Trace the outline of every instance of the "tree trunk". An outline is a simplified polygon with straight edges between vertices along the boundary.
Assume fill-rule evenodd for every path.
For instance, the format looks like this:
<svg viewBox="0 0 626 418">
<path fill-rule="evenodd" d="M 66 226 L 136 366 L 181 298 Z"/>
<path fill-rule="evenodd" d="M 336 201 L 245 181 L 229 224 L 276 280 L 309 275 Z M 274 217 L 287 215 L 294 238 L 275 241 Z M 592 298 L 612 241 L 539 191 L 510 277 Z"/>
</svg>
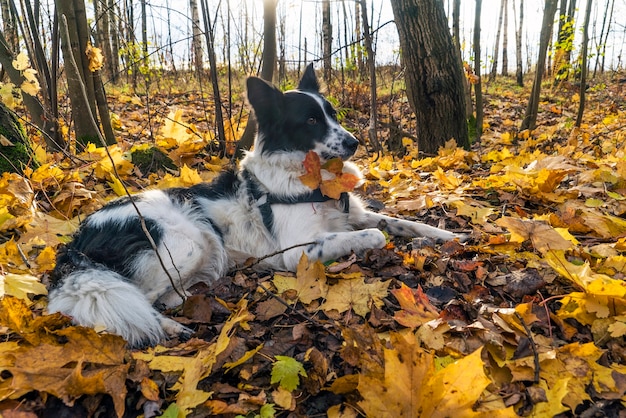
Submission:
<svg viewBox="0 0 626 418">
<path fill-rule="evenodd" d="M 72 108 L 72 113 L 77 143 L 84 145 L 90 142 L 98 145 L 98 128 L 91 123 L 91 118 L 85 115 L 91 114 L 92 118 L 96 119 L 95 93 L 91 76 L 87 77 L 84 71 L 85 67 L 82 63 L 87 60 L 85 55 L 86 45 L 86 38 L 83 46 L 79 32 L 79 25 L 77 21 L 79 14 L 75 8 L 75 2 L 69 1 L 57 0 L 56 5 L 60 23 L 65 20 L 67 36 L 61 29 L 61 46 L 65 62 L 75 61 L 77 73 L 73 73 L 73 68 L 66 66 L 67 75 L 68 91 Z M 83 97 L 81 88 L 86 89 L 86 95 Z M 92 96 L 90 98 L 88 87 L 90 83 Z"/>
<path fill-rule="evenodd" d="M 115 80 L 117 71 L 113 66 L 113 58 L 111 44 L 111 32 L 110 28 L 111 24 L 110 18 L 111 14 L 109 10 L 109 6 L 105 0 L 103 3 L 103 8 L 101 11 L 100 20 L 102 21 L 101 28 L 100 45 L 98 45 L 102 50 L 104 58 L 104 66 L 106 74 L 109 80 Z M 103 0 L 95 0 L 99 2 Z"/>
<path fill-rule="evenodd" d="M 475 140 L 479 141 L 482 135 L 483 115 L 482 92 L 481 57 L 480 39 L 481 25 L 480 26 L 482 0 L 476 0 L 475 3 L 474 40 L 473 39 L 474 47 L 474 70 L 475 74 L 478 78 L 476 83 L 474 84 L 476 100 L 475 134 Z"/>
<path fill-rule="evenodd" d="M 195 70 L 199 81 L 201 79 L 203 66 L 203 57 L 201 37 L 201 31 L 198 5 L 197 0 L 190 0 L 189 4 L 191 12 L 192 38 L 192 50 L 193 54 L 192 59 Z M 208 17 L 205 16 L 205 22 Z M 207 31 L 208 28 L 204 27 Z"/>
<path fill-rule="evenodd" d="M 331 19 L 331 15 L 330 0 L 322 0 L 322 34 L 323 56 L 323 75 L 324 81 L 328 84 L 330 83 L 332 64 L 332 39 L 333 35 Z"/>
<path fill-rule="evenodd" d="M 460 10 L 461 0 L 453 0 L 452 22 L 454 47 L 456 51 L 458 51 L 463 67 L 464 67 L 462 56 L 460 37 Z M 473 114 L 473 105 L 471 95 L 471 85 L 467 76 L 463 77 L 463 81 L 465 106 L 465 116 L 468 120 L 472 118 Z"/>
<path fill-rule="evenodd" d="M 117 6 L 116 0 L 108 0 L 108 5 L 109 23 L 111 43 L 111 61 L 109 65 L 110 79 L 114 84 L 117 84 L 119 80 L 120 57 L 119 46 L 120 44 L 118 26 L 120 20 L 116 11 L 120 10 Z"/>
<path fill-rule="evenodd" d="M 585 15 L 583 26 L 583 34 L 581 56 L 581 65 L 580 88 L 579 96 L 580 96 L 579 106 L 577 114 L 577 118 L 575 124 L 576 128 L 580 128 L 582 121 L 585 105 L 586 92 L 587 72 L 588 74 L 587 65 L 588 60 L 587 56 L 589 37 L 588 29 L 592 4 L 592 0 L 587 0 Z"/>
<path fill-rule="evenodd" d="M 4 34 L 8 48 L 12 51 L 19 51 L 19 46 L 18 25 L 17 16 L 15 16 L 11 7 L 10 8 L 9 0 L 0 0 L 0 7 L 2 16 L 3 28 Z"/>
<path fill-rule="evenodd" d="M 501 72 L 502 76 L 508 76 L 508 0 L 503 0 L 504 15 L 503 20 L 503 31 L 502 54 L 502 70 Z"/>
<path fill-rule="evenodd" d="M 433 154 L 450 139 L 454 138 L 459 146 L 469 149 L 469 142 L 463 97 L 463 72 L 460 56 L 454 48 L 442 2 L 438 0 L 391 0 L 392 7 L 399 35 L 402 58 L 406 69 L 405 73 L 408 99 L 416 115 L 418 145 L 421 152 Z"/>
<path fill-rule="evenodd" d="M 59 17 L 61 40 L 61 47 L 66 65 L 65 69 L 67 74 L 68 94 L 70 98 L 76 136 L 77 144 L 85 145 L 89 142 L 99 145 L 98 126 L 93 122 L 95 119 L 87 97 L 84 79 L 81 74 L 72 47 L 72 43 L 67 16 L 61 9 L 57 7 L 58 13 L 61 13 Z M 70 12 L 72 10 L 63 10 Z"/>
<path fill-rule="evenodd" d="M 150 80 L 149 76 L 149 72 L 147 71 L 149 67 L 148 50 L 147 22 L 147 9 L 146 0 L 140 0 L 141 10 L 141 18 L 142 52 L 141 61 L 143 66 L 146 78 L 146 84 L 148 85 Z"/>
<path fill-rule="evenodd" d="M 521 125 L 521 130 L 529 129 L 533 130 L 536 125 L 537 114 L 539 103 L 541 84 L 544 72 L 548 46 L 550 41 L 550 36 L 552 32 L 553 22 L 557 7 L 557 0 L 545 0 L 542 24 L 540 36 L 540 41 L 538 58 L 536 66 L 535 77 L 531 93 L 523 121 Z"/>
<path fill-rule="evenodd" d="M 370 117 L 368 131 L 368 137 L 370 145 L 375 153 L 380 153 L 382 150 L 380 143 L 377 136 L 377 123 L 378 119 L 377 104 L 377 83 L 375 63 L 375 54 L 372 43 L 372 36 L 369 23 L 367 11 L 367 0 L 359 0 L 361 3 L 360 7 L 362 15 L 362 20 L 366 54 L 366 63 L 369 71 L 370 87 Z"/>
<path fill-rule="evenodd" d="M 606 5 L 604 13 L 600 35 L 600 39 L 596 47 L 596 59 L 594 68 L 593 77 L 595 77 L 597 71 L 598 71 L 600 60 L 602 60 L 602 64 L 600 67 L 600 72 L 604 72 L 604 66 L 605 52 L 607 40 L 611 29 L 611 25 L 613 14 L 615 0 L 610 0 Z"/>
<path fill-rule="evenodd" d="M 500 5 L 500 10 L 498 19 L 496 36 L 493 55 L 492 60 L 492 65 L 491 70 L 489 74 L 489 82 L 491 82 L 495 79 L 497 71 L 498 63 L 499 51 L 500 39 L 502 26 L 505 2 L 505 0 L 501 0 Z"/>
<path fill-rule="evenodd" d="M 363 77 L 365 73 L 365 67 L 363 59 L 363 50 L 361 44 L 362 33 L 361 26 L 361 18 L 362 14 L 360 9 L 361 7 L 361 3 L 359 0 L 355 0 L 355 38 L 356 44 L 355 44 L 358 73 L 360 77 Z"/>
<path fill-rule="evenodd" d="M 276 48 L 276 10 L 278 0 L 264 0 L 264 43 L 262 61 L 261 78 L 267 81 L 272 82 L 277 53 Z M 257 124 L 253 112 L 251 112 L 246 127 L 242 136 L 238 143 L 237 148 L 236 155 L 240 155 L 245 150 L 250 149 L 254 142 L 254 138 L 256 133 Z M 305 51 L 306 49 L 306 39 L 305 41 Z"/>
<path fill-rule="evenodd" d="M 208 7 L 207 0 L 202 0 L 201 4 L 204 18 L 205 28 L 205 37 L 208 48 L 208 55 L 210 66 L 212 86 L 213 90 L 215 114 L 215 123 L 217 127 L 218 133 L 217 137 L 222 147 L 221 151 L 225 150 L 226 144 L 226 138 L 224 128 L 221 98 L 218 81 L 214 37 L 214 26 L 211 22 Z"/>
<path fill-rule="evenodd" d="M 520 0 L 519 15 L 519 25 L 516 24 L 516 62 L 516 84 L 523 88 L 523 74 L 522 51 L 522 37 L 523 29 L 524 7 L 524 1 Z M 515 14 L 515 0 L 513 0 L 513 8 Z"/>
<path fill-rule="evenodd" d="M 0 101 L 0 136 L 3 139 L 0 144 L 0 173 L 7 172 L 14 172 L 22 174 L 24 169 L 27 167 L 35 168 L 37 164 L 30 140 L 25 131 L 16 114 L 8 108 Z"/>
</svg>

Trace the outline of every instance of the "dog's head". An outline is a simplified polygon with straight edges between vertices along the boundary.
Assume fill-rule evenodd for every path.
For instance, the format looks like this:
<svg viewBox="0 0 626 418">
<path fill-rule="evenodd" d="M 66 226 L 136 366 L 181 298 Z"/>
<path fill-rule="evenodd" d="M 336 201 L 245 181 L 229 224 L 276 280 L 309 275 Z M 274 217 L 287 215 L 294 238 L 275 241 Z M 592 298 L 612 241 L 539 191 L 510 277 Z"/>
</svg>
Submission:
<svg viewBox="0 0 626 418">
<path fill-rule="evenodd" d="M 255 144 L 256 149 L 263 153 L 286 152 L 301 151 L 305 153 L 311 150 L 315 151 L 323 161 L 338 157 L 345 161 L 355 153 L 358 143 L 354 136 L 341 126 L 337 120 L 337 113 L 333 106 L 319 93 L 319 84 L 311 63 L 306 69 L 296 90 L 282 92 L 272 85 L 257 77 L 250 77 L 247 81 L 248 100 L 254 110 L 258 124 L 258 132 Z"/>
</svg>

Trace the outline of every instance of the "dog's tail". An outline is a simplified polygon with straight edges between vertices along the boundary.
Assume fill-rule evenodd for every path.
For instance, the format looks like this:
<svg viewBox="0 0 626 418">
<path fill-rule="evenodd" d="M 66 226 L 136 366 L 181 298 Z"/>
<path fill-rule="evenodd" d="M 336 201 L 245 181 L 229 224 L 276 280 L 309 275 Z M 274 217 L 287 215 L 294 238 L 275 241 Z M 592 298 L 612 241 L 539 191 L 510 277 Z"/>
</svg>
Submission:
<svg viewBox="0 0 626 418">
<path fill-rule="evenodd" d="M 109 332 L 118 334 L 128 341 L 131 346 L 136 347 L 148 344 L 156 344 L 166 336 L 164 331 L 162 322 L 165 318 L 155 310 L 142 292 L 121 275 L 100 265 L 84 266 L 78 265 L 72 272 L 67 275 L 50 291 L 48 308 L 49 312 L 61 312 L 72 317 L 75 323 L 86 326 L 97 328 L 104 328 Z"/>
</svg>

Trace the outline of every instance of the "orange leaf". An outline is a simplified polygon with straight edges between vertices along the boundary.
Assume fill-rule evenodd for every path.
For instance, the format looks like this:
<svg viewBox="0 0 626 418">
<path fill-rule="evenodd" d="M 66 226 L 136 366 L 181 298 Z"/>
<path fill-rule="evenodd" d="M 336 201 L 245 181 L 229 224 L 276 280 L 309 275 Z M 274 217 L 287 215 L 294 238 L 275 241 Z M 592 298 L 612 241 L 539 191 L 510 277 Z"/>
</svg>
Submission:
<svg viewBox="0 0 626 418">
<path fill-rule="evenodd" d="M 305 159 L 303 163 L 307 173 L 299 177 L 303 184 L 304 184 L 312 189 L 318 188 L 322 180 L 321 175 L 321 166 L 320 159 L 317 153 L 313 151 L 309 151 L 306 155 Z"/>
<path fill-rule="evenodd" d="M 334 179 L 327 180 L 321 181 L 320 189 L 323 195 L 336 199 L 340 198 L 341 193 L 346 192 L 352 191 L 359 181 L 359 178 L 351 174 L 347 173 L 338 173 Z"/>
<path fill-rule="evenodd" d="M 401 288 L 390 291 L 397 299 L 402 309 L 394 314 L 394 319 L 400 324 L 411 328 L 415 328 L 431 320 L 436 319 L 439 315 L 437 310 L 430 302 L 420 286 L 414 291 L 404 284 L 401 284 Z"/>
</svg>

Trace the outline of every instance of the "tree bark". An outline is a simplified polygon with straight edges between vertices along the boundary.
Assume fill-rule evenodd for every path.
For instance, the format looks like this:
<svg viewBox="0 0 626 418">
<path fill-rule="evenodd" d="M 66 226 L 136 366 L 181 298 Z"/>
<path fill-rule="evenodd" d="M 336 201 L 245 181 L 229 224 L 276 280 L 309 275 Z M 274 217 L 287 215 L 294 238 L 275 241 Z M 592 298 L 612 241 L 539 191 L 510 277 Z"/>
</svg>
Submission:
<svg viewBox="0 0 626 418">
<path fill-rule="evenodd" d="M 504 7 L 503 26 L 503 32 L 502 53 L 502 66 L 501 75 L 508 76 L 508 0 L 503 0 Z"/>
<path fill-rule="evenodd" d="M 191 12 L 192 38 L 192 50 L 193 54 L 192 59 L 195 70 L 199 81 L 200 80 L 203 67 L 203 58 L 199 12 L 197 0 L 190 0 L 189 4 Z M 207 18 L 205 15 L 205 22 Z"/>
<path fill-rule="evenodd" d="M 523 29 L 524 7 L 524 1 L 520 0 L 519 15 L 519 25 L 516 24 L 516 35 L 515 39 L 516 51 L 516 82 L 518 86 L 523 87 L 523 74 L 522 51 L 522 37 Z M 515 14 L 515 0 L 513 0 L 513 9 Z M 514 18 L 515 21 L 515 15 Z"/>
<path fill-rule="evenodd" d="M 76 139 L 79 144 L 86 145 L 89 141 L 98 145 L 98 128 L 91 123 L 91 118 L 85 116 L 89 113 L 96 120 L 95 93 L 90 75 L 88 84 L 84 71 L 85 67 L 83 63 L 86 59 L 85 53 L 86 43 L 82 45 L 77 22 L 77 12 L 74 1 L 61 1 L 57 0 L 56 4 L 60 22 L 65 22 L 65 34 L 61 23 L 61 47 L 65 63 L 72 61 L 76 63 L 76 73 L 72 72 L 74 68 L 66 67 L 68 88 L 68 93 L 71 103 Z M 82 94 L 81 83 L 87 92 L 84 98 Z M 91 98 L 87 85 L 91 84 Z"/>
<path fill-rule="evenodd" d="M 483 115 L 482 92 L 481 58 L 480 36 L 481 28 L 481 14 L 482 0 L 475 0 L 475 6 L 474 37 L 473 44 L 474 42 L 474 70 L 475 74 L 478 78 L 477 82 L 474 84 L 476 101 L 475 132 L 475 140 L 479 141 L 482 135 Z"/>
<path fill-rule="evenodd" d="M 538 58 L 536 66 L 535 77 L 531 93 L 523 121 L 521 125 L 521 130 L 530 129 L 535 129 L 540 95 L 541 83 L 545 69 L 545 64 L 548 46 L 550 41 L 550 35 L 552 32 L 554 16 L 557 8 L 557 0 L 545 0 L 542 24 L 540 36 L 540 41 Z"/>
<path fill-rule="evenodd" d="M 9 0 L 0 0 L 0 6 L 2 17 L 4 35 L 8 46 L 11 51 L 19 51 L 19 44 L 18 27 L 17 18 L 9 4 Z"/>
<path fill-rule="evenodd" d="M 276 10 L 278 0 L 264 0 L 264 43 L 262 61 L 261 78 L 267 81 L 272 82 L 276 58 Z M 257 126 L 256 120 L 253 112 L 251 112 L 246 127 L 242 136 L 238 143 L 236 154 L 237 156 L 241 155 L 243 151 L 251 148 L 253 144 Z M 305 42 L 305 50 L 306 48 L 306 40 Z"/>
<path fill-rule="evenodd" d="M 418 145 L 421 152 L 433 154 L 450 139 L 454 138 L 459 146 L 469 149 L 469 142 L 463 95 L 463 71 L 460 56 L 455 50 L 442 2 L 438 0 L 391 0 L 392 7 L 399 35 L 402 58 L 406 71 L 407 96 L 416 116 Z"/>
<path fill-rule="evenodd" d="M 493 55 L 492 60 L 492 65 L 491 70 L 489 74 L 489 82 L 491 82 L 495 79 L 497 71 L 499 53 L 500 39 L 503 19 L 505 0 L 501 0 L 500 5 L 500 10 L 498 19 L 496 36 Z"/>
<path fill-rule="evenodd" d="M 215 123 L 217 127 L 219 143 L 222 144 L 222 148 L 225 149 L 226 144 L 225 143 L 226 139 L 224 127 L 221 98 L 218 81 L 217 67 L 216 60 L 214 36 L 215 35 L 214 28 L 209 15 L 207 0 L 202 0 L 202 8 L 205 26 L 205 38 L 207 43 L 209 55 L 208 55 L 210 66 L 212 86 L 213 90 L 215 114 Z"/>
<path fill-rule="evenodd" d="M 361 3 L 360 7 L 362 15 L 362 20 L 366 54 L 366 63 L 369 71 L 370 87 L 370 117 L 368 129 L 368 137 L 370 145 L 376 153 L 380 153 L 382 150 L 380 143 L 377 136 L 377 123 L 378 119 L 377 104 L 377 83 L 375 63 L 375 54 L 372 43 L 372 38 L 367 11 L 367 0 L 359 0 Z"/>
<path fill-rule="evenodd" d="M 0 101 L 0 135 L 4 139 L 0 145 L 0 173 L 7 172 L 14 172 L 23 174 L 25 167 L 36 168 L 38 165 L 32 148 L 32 144 L 25 131 L 17 115 Z"/>
<path fill-rule="evenodd" d="M 331 20 L 331 15 L 330 0 L 322 0 L 322 34 L 323 56 L 323 78 L 326 83 L 330 83 L 332 64 L 332 40 L 333 34 Z"/>
<path fill-rule="evenodd" d="M 116 12 L 119 8 L 117 7 L 116 0 L 108 0 L 108 6 L 107 10 L 109 15 L 109 32 L 111 40 L 110 44 L 111 54 L 111 61 L 108 65 L 110 73 L 110 80 L 115 84 L 117 84 L 119 80 L 120 57 L 119 48 L 120 43 L 119 36 L 118 25 L 120 21 Z"/>
<path fill-rule="evenodd" d="M 611 30 L 611 25 L 613 14 L 615 0 L 610 0 L 606 5 L 603 18 L 602 25 L 600 33 L 600 39 L 596 46 L 596 59 L 594 68 L 593 77 L 595 77 L 597 71 L 599 66 L 600 60 L 602 60 L 602 64 L 600 67 L 600 72 L 604 72 L 604 64 L 606 45 L 609 34 Z"/>
<path fill-rule="evenodd" d="M 146 84 L 149 84 L 149 72 L 146 70 L 149 68 L 148 47 L 147 24 L 147 7 L 146 0 L 140 0 L 141 10 L 141 20 L 142 52 L 141 61 L 144 68 L 147 82 Z"/>
<path fill-rule="evenodd" d="M 579 96 L 580 96 L 579 106 L 577 114 L 577 118 L 575 124 L 576 128 L 580 128 L 585 107 L 587 74 L 588 72 L 587 66 L 588 60 L 587 56 L 588 50 L 589 36 L 588 29 L 592 4 L 592 0 L 587 0 L 585 15 L 583 26 L 583 34 L 581 54 L 581 65 L 580 88 Z"/>
</svg>

